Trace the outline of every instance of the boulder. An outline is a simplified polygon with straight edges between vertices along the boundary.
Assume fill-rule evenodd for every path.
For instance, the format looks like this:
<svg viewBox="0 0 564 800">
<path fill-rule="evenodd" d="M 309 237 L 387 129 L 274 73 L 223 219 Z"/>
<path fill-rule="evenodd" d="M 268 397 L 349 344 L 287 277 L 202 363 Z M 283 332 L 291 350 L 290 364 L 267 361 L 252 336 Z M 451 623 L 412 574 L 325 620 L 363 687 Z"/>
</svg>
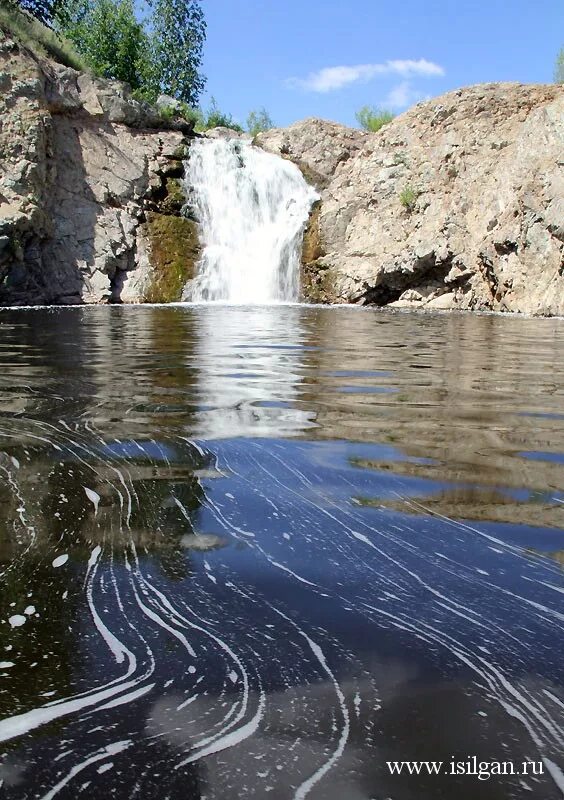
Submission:
<svg viewBox="0 0 564 800">
<path fill-rule="evenodd" d="M 226 127 L 221 126 L 207 130 L 204 134 L 205 138 L 216 139 L 222 139 L 226 140 L 233 139 L 251 139 L 250 135 L 244 132 L 239 131 Z"/>
</svg>

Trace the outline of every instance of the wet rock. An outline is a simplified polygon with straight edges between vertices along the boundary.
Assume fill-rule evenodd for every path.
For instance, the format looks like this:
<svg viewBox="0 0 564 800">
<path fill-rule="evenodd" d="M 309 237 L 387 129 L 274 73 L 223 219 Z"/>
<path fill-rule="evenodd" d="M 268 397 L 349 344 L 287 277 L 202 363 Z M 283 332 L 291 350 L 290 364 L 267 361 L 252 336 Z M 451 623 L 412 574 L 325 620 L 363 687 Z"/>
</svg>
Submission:
<svg viewBox="0 0 564 800">
<path fill-rule="evenodd" d="M 196 261 L 199 255 L 199 247 L 197 227 L 193 221 L 186 218 L 154 213 L 148 213 L 146 224 L 142 226 L 141 233 L 145 237 L 150 266 L 149 278 L 144 291 L 143 300 L 155 303 L 164 303 L 182 300 L 182 292 L 186 282 L 194 277 Z"/>
</svg>

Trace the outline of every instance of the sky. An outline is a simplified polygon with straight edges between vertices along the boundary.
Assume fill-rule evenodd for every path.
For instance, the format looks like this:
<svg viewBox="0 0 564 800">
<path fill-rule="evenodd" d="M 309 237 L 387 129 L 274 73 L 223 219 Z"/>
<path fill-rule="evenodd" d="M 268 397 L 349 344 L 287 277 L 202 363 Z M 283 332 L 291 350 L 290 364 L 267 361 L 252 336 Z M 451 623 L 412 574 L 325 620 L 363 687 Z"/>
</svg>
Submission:
<svg viewBox="0 0 564 800">
<path fill-rule="evenodd" d="M 265 107 L 276 125 L 283 126 L 313 115 L 354 126 L 356 110 L 365 105 L 384 107 L 398 114 L 417 101 L 466 85 L 493 81 L 552 82 L 555 56 L 564 44 L 564 0 L 347 0 L 201 0 L 208 26 L 203 68 L 208 84 L 201 104 L 206 107 L 213 95 L 219 106 L 243 125 L 250 110 Z"/>
</svg>

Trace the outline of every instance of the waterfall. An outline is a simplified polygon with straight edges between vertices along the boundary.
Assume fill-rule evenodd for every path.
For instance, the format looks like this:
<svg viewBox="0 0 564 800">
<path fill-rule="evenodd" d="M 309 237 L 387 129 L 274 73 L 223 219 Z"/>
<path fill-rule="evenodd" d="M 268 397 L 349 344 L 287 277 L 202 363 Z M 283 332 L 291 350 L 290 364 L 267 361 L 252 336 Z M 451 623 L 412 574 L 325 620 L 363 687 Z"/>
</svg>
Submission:
<svg viewBox="0 0 564 800">
<path fill-rule="evenodd" d="M 201 139 L 193 142 L 186 167 L 185 188 L 188 201 L 199 223 L 201 241 L 203 250 L 196 277 L 185 286 L 183 300 L 198 301 L 219 301 L 243 304 L 265 304 L 297 301 L 299 297 L 300 252 L 303 233 L 312 204 L 318 197 L 293 163 L 263 151 L 240 139 Z"/>
</svg>

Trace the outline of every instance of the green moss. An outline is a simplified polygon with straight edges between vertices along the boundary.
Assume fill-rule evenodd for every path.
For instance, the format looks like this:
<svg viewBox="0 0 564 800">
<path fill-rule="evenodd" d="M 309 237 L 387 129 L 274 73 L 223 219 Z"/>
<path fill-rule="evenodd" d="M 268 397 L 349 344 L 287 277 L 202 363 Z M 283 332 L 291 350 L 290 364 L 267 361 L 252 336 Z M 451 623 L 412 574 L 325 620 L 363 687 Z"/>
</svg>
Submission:
<svg viewBox="0 0 564 800">
<path fill-rule="evenodd" d="M 305 273 L 303 283 L 303 288 L 304 300 L 309 303 L 328 303 L 333 304 L 343 302 L 337 295 L 335 291 L 335 272 L 331 269 L 324 269 L 313 272 L 311 266 Z"/>
<path fill-rule="evenodd" d="M 319 225 L 321 208 L 321 203 L 318 201 L 314 206 L 311 212 L 307 226 L 304 233 L 302 251 L 302 264 L 306 265 L 312 263 L 326 254 L 322 244 Z"/>
<path fill-rule="evenodd" d="M 315 262 L 303 266 L 302 273 L 302 294 L 304 301 L 314 303 L 327 303 L 332 304 L 342 302 L 335 291 L 336 275 L 334 271 Z"/>
<path fill-rule="evenodd" d="M 154 271 L 153 281 L 144 298 L 145 302 L 162 303 L 177 301 L 181 299 L 182 290 L 187 280 L 194 277 L 196 263 L 200 253 L 196 223 L 183 217 L 171 216 L 152 212 L 147 215 L 145 230 L 149 241 L 151 264 Z"/>
<path fill-rule="evenodd" d="M 340 301 L 335 290 L 335 271 L 326 267 L 321 260 L 326 253 L 322 240 L 320 230 L 321 201 L 317 201 L 313 208 L 304 234 L 302 252 L 301 290 L 303 299 L 307 302 L 316 303 L 335 303 Z"/>
<path fill-rule="evenodd" d="M 185 204 L 186 200 L 182 187 L 179 181 L 172 177 L 166 177 L 166 196 L 159 205 L 159 209 L 163 214 L 178 215 Z"/>
<path fill-rule="evenodd" d="M 183 142 L 176 147 L 172 154 L 172 158 L 181 162 L 188 158 L 189 152 L 189 144 Z"/>
</svg>

